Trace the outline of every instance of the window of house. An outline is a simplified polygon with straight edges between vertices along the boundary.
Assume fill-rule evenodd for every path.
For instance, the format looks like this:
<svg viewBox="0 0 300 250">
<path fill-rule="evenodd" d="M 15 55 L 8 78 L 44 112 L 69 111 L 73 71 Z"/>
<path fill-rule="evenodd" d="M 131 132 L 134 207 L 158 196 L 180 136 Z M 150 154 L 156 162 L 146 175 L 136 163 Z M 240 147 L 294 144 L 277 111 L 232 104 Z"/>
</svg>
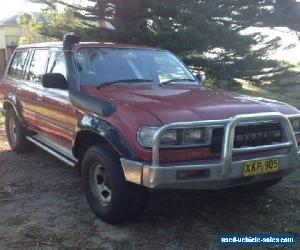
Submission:
<svg viewBox="0 0 300 250">
<path fill-rule="evenodd" d="M 35 50 L 32 59 L 27 76 L 27 80 L 31 81 L 32 82 L 41 82 L 43 74 L 45 74 L 46 68 L 45 70 L 46 66 L 47 62 L 48 62 L 49 52 L 48 50 Z"/>
<path fill-rule="evenodd" d="M 8 71 L 8 75 L 12 76 L 13 77 L 21 78 L 24 70 L 26 61 L 28 54 L 28 50 L 24 50 L 22 51 L 18 51 L 14 53 L 14 56 L 11 63 Z"/>
</svg>

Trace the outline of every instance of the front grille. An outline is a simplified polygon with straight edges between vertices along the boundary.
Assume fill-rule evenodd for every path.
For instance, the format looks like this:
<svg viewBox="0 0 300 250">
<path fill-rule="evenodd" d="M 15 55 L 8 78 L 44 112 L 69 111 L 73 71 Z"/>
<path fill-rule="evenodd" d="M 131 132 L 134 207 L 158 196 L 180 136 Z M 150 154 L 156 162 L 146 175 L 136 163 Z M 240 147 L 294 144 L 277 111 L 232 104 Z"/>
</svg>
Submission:
<svg viewBox="0 0 300 250">
<path fill-rule="evenodd" d="M 282 142 L 283 138 L 283 132 L 282 134 L 281 124 L 273 122 L 274 123 L 263 123 L 259 124 L 241 125 L 236 127 L 235 133 L 234 148 L 248 147 L 268 145 Z M 220 152 L 222 148 L 223 138 L 224 132 L 224 128 L 217 128 L 213 130 L 212 137 L 212 141 L 211 148 L 212 152 Z"/>
</svg>

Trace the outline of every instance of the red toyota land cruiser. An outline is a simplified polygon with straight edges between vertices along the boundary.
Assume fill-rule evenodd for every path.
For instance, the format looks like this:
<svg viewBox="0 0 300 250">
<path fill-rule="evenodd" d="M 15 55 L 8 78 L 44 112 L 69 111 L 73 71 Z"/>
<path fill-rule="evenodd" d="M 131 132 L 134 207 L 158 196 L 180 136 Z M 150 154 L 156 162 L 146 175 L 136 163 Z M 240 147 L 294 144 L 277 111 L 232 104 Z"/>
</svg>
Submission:
<svg viewBox="0 0 300 250">
<path fill-rule="evenodd" d="M 254 188 L 263 188 L 276 184 L 285 176 L 299 168 L 300 164 L 300 112 L 296 108 L 280 102 L 206 89 L 177 57 L 168 51 L 137 46 L 106 43 L 80 43 L 79 37 L 72 35 L 65 35 L 63 43 L 51 43 L 22 46 L 16 49 L 0 86 L 0 102 L 6 121 L 7 138 L 12 149 L 16 152 L 26 151 L 30 142 L 40 147 L 69 165 L 80 169 L 84 188 L 88 202 L 97 216 L 110 223 L 118 223 L 135 215 L 144 207 L 146 189 L 218 189 L 236 186 L 244 186 Z"/>
</svg>

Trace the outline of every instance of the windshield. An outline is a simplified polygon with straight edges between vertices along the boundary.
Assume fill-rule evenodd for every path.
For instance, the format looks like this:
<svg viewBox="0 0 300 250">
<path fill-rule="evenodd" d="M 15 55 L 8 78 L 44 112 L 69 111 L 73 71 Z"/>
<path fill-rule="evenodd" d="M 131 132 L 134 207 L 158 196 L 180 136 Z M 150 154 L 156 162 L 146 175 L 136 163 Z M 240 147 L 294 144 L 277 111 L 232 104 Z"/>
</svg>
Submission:
<svg viewBox="0 0 300 250">
<path fill-rule="evenodd" d="M 142 82 L 165 83 L 194 83 L 198 82 L 182 62 L 175 56 L 169 52 L 165 51 L 145 49 L 126 49 L 91 47 L 93 48 L 81 48 L 76 51 L 76 62 L 81 85 L 90 85 L 99 86 L 109 84 L 125 82 L 132 83 Z"/>
</svg>

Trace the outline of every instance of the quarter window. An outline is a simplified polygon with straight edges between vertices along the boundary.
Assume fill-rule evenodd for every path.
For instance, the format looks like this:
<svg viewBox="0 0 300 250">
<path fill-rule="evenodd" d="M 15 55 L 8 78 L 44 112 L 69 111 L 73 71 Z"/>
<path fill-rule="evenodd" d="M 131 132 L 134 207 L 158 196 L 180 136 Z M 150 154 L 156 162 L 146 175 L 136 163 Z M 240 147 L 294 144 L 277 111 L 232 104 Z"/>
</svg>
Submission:
<svg viewBox="0 0 300 250">
<path fill-rule="evenodd" d="M 28 55 L 28 51 L 26 50 L 22 51 L 19 51 L 15 52 L 15 53 L 10 66 L 9 68 L 8 75 L 19 78 L 21 78 L 25 67 L 26 59 Z"/>
<path fill-rule="evenodd" d="M 35 50 L 31 63 L 29 69 L 27 77 L 27 80 L 34 82 L 41 82 L 43 74 L 46 72 L 45 68 L 48 60 L 49 52 L 48 50 Z"/>
</svg>

